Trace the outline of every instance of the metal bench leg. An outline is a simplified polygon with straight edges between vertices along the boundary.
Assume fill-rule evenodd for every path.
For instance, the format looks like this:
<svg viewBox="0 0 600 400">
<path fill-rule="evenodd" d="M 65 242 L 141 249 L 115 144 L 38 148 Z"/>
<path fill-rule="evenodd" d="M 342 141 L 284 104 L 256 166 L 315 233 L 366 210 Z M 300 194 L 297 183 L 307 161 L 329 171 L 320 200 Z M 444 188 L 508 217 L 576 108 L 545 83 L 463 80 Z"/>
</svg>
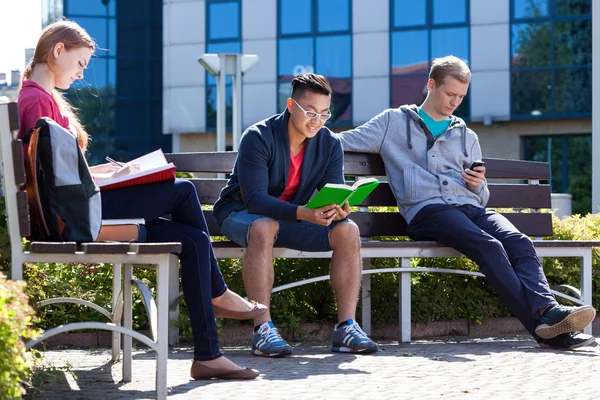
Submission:
<svg viewBox="0 0 600 400">
<path fill-rule="evenodd" d="M 120 262 L 113 265 L 113 279 L 112 308 L 112 312 L 113 316 L 121 315 L 121 310 L 118 310 L 118 307 L 123 305 L 119 301 L 119 297 L 121 293 L 122 287 L 122 282 L 121 278 L 122 270 Z M 120 354 L 121 342 L 121 334 L 118 332 L 112 332 L 112 361 L 117 360 Z M 114 317 L 112 322 L 116 325 L 121 325 L 122 322 L 120 318 L 117 322 Z"/>
<path fill-rule="evenodd" d="M 179 289 L 179 272 L 178 263 L 176 262 L 169 266 L 169 293 L 168 298 L 170 307 L 168 320 L 169 332 L 169 345 L 177 345 L 179 341 L 179 329 L 177 323 L 179 320 L 179 303 L 178 299 Z"/>
<path fill-rule="evenodd" d="M 411 272 L 400 272 L 399 287 L 399 302 L 400 324 L 400 342 L 411 342 Z M 401 258 L 400 265 L 401 268 L 410 268 L 410 258 Z"/>
<path fill-rule="evenodd" d="M 362 303 L 362 318 L 361 322 L 362 328 L 368 335 L 371 335 L 371 310 L 372 312 L 371 303 L 371 274 L 364 274 L 362 280 L 362 293 L 361 297 Z M 363 260 L 363 270 L 367 270 L 372 268 L 371 259 L 367 258 Z"/>
<path fill-rule="evenodd" d="M 592 305 L 592 250 L 590 247 L 582 257 L 581 262 L 581 280 L 580 284 L 581 290 L 581 299 L 585 305 Z M 584 328 L 584 333 L 591 335 L 592 333 L 592 324 L 591 324 Z"/>
<path fill-rule="evenodd" d="M 157 327 L 156 350 L 156 399 L 166 399 L 167 395 L 167 370 L 168 352 L 169 330 L 169 312 L 170 288 L 169 281 L 172 267 L 177 265 L 177 258 L 173 255 L 168 254 L 167 257 L 163 257 L 163 261 L 158 265 L 157 274 Z"/>
<path fill-rule="evenodd" d="M 124 325 L 125 328 L 132 329 L 132 281 L 133 277 L 131 264 L 123 264 L 123 288 L 124 286 L 123 294 L 124 298 L 123 305 L 124 309 L 123 313 Z M 124 335 L 123 340 L 123 382 L 129 382 L 132 380 L 132 337 L 128 335 Z"/>
</svg>

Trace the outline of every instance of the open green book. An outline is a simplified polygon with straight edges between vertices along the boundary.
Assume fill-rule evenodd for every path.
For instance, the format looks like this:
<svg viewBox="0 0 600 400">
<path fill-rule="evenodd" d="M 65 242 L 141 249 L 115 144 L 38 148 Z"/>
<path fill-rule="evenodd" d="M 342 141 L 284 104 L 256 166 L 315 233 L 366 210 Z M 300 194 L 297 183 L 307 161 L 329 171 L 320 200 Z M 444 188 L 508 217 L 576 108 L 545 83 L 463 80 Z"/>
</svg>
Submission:
<svg viewBox="0 0 600 400">
<path fill-rule="evenodd" d="M 352 206 L 361 204 L 368 196 L 380 183 L 376 178 L 366 178 L 357 181 L 351 186 L 343 184 L 334 184 L 328 183 L 316 194 L 312 198 L 306 205 L 307 208 L 316 209 L 327 205 L 336 204 L 342 207 L 346 201 Z"/>
</svg>

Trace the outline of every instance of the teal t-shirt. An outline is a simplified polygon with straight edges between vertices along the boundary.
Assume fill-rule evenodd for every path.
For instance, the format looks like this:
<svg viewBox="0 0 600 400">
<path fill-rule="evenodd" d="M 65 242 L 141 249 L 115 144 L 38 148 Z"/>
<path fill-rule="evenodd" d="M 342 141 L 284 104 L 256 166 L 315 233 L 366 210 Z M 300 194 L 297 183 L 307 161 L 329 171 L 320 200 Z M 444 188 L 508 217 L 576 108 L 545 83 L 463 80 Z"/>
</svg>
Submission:
<svg viewBox="0 0 600 400">
<path fill-rule="evenodd" d="M 436 138 L 447 130 L 452 120 L 451 118 L 445 119 L 440 121 L 436 121 L 431 118 L 427 113 L 423 111 L 421 107 L 418 107 L 418 115 L 425 123 L 430 132 L 433 134 L 434 138 Z"/>
</svg>

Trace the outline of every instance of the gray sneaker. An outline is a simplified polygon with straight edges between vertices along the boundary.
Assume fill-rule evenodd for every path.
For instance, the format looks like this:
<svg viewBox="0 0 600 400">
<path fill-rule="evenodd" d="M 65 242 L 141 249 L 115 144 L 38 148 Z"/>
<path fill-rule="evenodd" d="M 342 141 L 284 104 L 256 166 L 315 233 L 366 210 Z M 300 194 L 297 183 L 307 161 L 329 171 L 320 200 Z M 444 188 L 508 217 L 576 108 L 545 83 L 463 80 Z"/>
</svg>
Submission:
<svg viewBox="0 0 600 400">
<path fill-rule="evenodd" d="M 372 341 L 360 327 L 358 323 L 351 319 L 348 320 L 346 325 L 339 327 L 335 325 L 333 333 L 332 344 L 332 352 L 340 352 L 370 354 L 378 351 L 378 347 L 376 343 Z"/>
<path fill-rule="evenodd" d="M 292 353 L 292 348 L 281 336 L 271 321 L 261 325 L 261 326 L 257 331 L 253 332 L 252 339 L 252 347 L 251 354 L 254 355 L 268 357 L 281 357 L 293 354 Z"/>
</svg>

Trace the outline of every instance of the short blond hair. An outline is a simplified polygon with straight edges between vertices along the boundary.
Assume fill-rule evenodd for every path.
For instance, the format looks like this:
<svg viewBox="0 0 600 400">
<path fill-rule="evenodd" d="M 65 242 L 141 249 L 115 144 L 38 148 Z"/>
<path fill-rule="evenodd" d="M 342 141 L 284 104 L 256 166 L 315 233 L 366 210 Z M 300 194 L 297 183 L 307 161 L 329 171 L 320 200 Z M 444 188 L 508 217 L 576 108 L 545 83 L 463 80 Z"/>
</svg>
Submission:
<svg viewBox="0 0 600 400">
<path fill-rule="evenodd" d="M 437 58 L 432 61 L 432 63 L 429 75 L 429 79 L 434 79 L 436 86 L 443 84 L 446 77 L 449 76 L 454 78 L 463 83 L 471 83 L 471 72 L 465 61 L 455 56 L 450 55 L 445 57 Z"/>
</svg>

